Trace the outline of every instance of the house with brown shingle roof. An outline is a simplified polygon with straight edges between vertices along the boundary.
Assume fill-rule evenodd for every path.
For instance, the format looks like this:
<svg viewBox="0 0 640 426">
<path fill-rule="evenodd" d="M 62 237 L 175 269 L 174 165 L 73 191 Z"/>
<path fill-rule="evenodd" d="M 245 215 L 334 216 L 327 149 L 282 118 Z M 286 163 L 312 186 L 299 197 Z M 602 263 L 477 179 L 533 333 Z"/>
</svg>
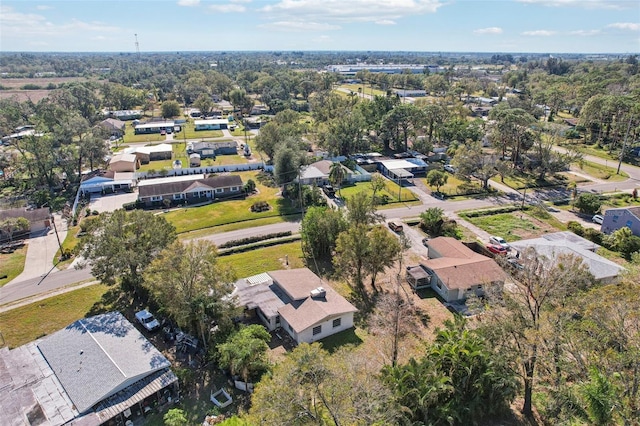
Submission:
<svg viewBox="0 0 640 426">
<path fill-rule="evenodd" d="M 204 178 L 204 175 L 189 175 L 182 176 L 144 180 L 138 183 L 138 201 L 146 206 L 162 206 L 164 198 L 176 203 L 177 202 L 197 203 L 217 198 L 224 198 L 242 193 L 243 183 L 239 175 L 224 175 Z"/>
<path fill-rule="evenodd" d="M 507 275 L 494 260 L 475 252 L 456 239 L 449 237 L 438 237 L 427 242 L 428 254 L 429 259 L 417 266 L 407 268 L 407 282 L 415 289 L 430 287 L 435 291 L 447 302 L 465 299 L 471 293 L 483 296 L 486 286 L 502 286 L 506 279 Z"/>
<path fill-rule="evenodd" d="M 234 295 L 239 305 L 245 307 L 245 315 L 258 317 L 269 331 L 273 331 L 281 327 L 298 343 L 306 342 L 310 343 L 353 327 L 353 316 L 357 309 L 319 277 L 306 268 L 272 271 L 239 280 L 235 284 Z"/>
</svg>

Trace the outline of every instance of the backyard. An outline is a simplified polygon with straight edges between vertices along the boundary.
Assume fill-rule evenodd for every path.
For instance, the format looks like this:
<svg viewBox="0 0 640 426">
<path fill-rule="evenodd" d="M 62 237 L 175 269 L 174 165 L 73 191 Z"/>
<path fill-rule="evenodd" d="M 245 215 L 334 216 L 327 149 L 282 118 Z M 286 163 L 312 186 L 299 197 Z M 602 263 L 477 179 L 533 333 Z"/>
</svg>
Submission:
<svg viewBox="0 0 640 426">
<path fill-rule="evenodd" d="M 496 235 L 501 236 L 508 241 L 515 241 L 523 239 L 535 238 L 545 233 L 559 231 L 555 227 L 527 213 L 520 211 L 516 211 L 508 213 L 488 214 L 474 217 L 467 214 L 461 213 L 460 216 L 492 235 Z"/>
</svg>

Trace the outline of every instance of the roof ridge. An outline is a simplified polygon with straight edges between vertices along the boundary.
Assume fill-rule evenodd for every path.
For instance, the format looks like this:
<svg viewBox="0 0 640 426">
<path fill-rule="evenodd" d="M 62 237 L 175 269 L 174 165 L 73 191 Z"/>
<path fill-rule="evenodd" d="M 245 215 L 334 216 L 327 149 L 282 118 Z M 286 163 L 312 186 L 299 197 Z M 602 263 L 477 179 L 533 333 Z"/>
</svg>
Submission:
<svg viewBox="0 0 640 426">
<path fill-rule="evenodd" d="M 115 361 L 104 348 L 100 343 L 94 336 L 92 332 L 88 330 L 83 321 L 83 319 L 80 319 L 79 321 L 83 328 L 106 356 L 107 356 L 112 363 L 120 372 L 123 376 L 123 377 L 127 378 L 128 377 Z"/>
</svg>

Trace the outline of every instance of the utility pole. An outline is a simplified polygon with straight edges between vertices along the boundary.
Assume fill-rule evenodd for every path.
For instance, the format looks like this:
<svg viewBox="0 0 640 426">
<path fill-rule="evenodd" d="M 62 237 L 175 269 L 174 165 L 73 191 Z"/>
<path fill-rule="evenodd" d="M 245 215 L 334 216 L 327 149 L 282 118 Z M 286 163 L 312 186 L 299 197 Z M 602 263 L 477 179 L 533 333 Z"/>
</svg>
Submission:
<svg viewBox="0 0 640 426">
<path fill-rule="evenodd" d="M 139 44 L 137 36 L 137 32 L 135 35 L 134 33 L 135 39 L 135 44 L 136 52 L 139 60 L 140 58 L 140 53 Z"/>
<path fill-rule="evenodd" d="M 625 136 L 622 149 L 619 156 L 619 160 L 616 174 L 620 175 L 620 171 L 623 158 L 626 148 L 629 133 L 632 121 L 632 115 L 630 115 L 629 120 L 628 127 Z"/>
</svg>

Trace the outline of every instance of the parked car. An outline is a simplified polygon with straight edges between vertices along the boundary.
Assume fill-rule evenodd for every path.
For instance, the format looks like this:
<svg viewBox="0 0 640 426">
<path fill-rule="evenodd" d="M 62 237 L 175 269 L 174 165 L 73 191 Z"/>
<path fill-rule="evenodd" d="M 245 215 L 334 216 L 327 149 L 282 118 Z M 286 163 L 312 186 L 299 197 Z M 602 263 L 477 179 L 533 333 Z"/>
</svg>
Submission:
<svg viewBox="0 0 640 426">
<path fill-rule="evenodd" d="M 602 224 L 604 220 L 604 217 L 601 215 L 597 214 L 592 217 L 592 221 L 595 223 L 600 224 Z"/>
<path fill-rule="evenodd" d="M 328 185 L 324 185 L 323 190 L 327 196 L 331 197 L 335 195 L 335 190 L 332 186 L 327 184 Z"/>
<path fill-rule="evenodd" d="M 388 224 L 389 227 L 392 231 L 397 232 L 402 232 L 403 230 L 403 225 L 396 222 L 390 221 Z"/>
<path fill-rule="evenodd" d="M 161 130 L 160 134 L 164 136 L 165 134 L 166 136 L 166 130 L 162 129 L 164 130 Z"/>
<path fill-rule="evenodd" d="M 490 236 L 489 238 L 489 242 L 494 245 L 499 245 L 508 250 L 511 248 L 509 244 L 501 237 L 497 236 Z"/>
<path fill-rule="evenodd" d="M 505 255 L 507 254 L 507 250 L 502 246 L 498 244 L 491 244 L 486 246 L 486 247 L 491 253 L 501 255 Z"/>
<path fill-rule="evenodd" d="M 160 324 L 156 318 L 147 310 L 143 310 L 136 313 L 135 316 L 138 322 L 147 330 L 151 332 L 156 330 L 160 328 Z"/>
<path fill-rule="evenodd" d="M 517 259 L 513 258 L 509 258 L 508 260 L 507 258 L 507 264 L 517 270 L 523 270 L 524 268 L 524 267 Z"/>
<path fill-rule="evenodd" d="M 450 164 L 445 164 L 443 168 L 444 168 L 444 170 L 451 173 L 455 173 L 456 171 L 455 167 Z"/>
</svg>

